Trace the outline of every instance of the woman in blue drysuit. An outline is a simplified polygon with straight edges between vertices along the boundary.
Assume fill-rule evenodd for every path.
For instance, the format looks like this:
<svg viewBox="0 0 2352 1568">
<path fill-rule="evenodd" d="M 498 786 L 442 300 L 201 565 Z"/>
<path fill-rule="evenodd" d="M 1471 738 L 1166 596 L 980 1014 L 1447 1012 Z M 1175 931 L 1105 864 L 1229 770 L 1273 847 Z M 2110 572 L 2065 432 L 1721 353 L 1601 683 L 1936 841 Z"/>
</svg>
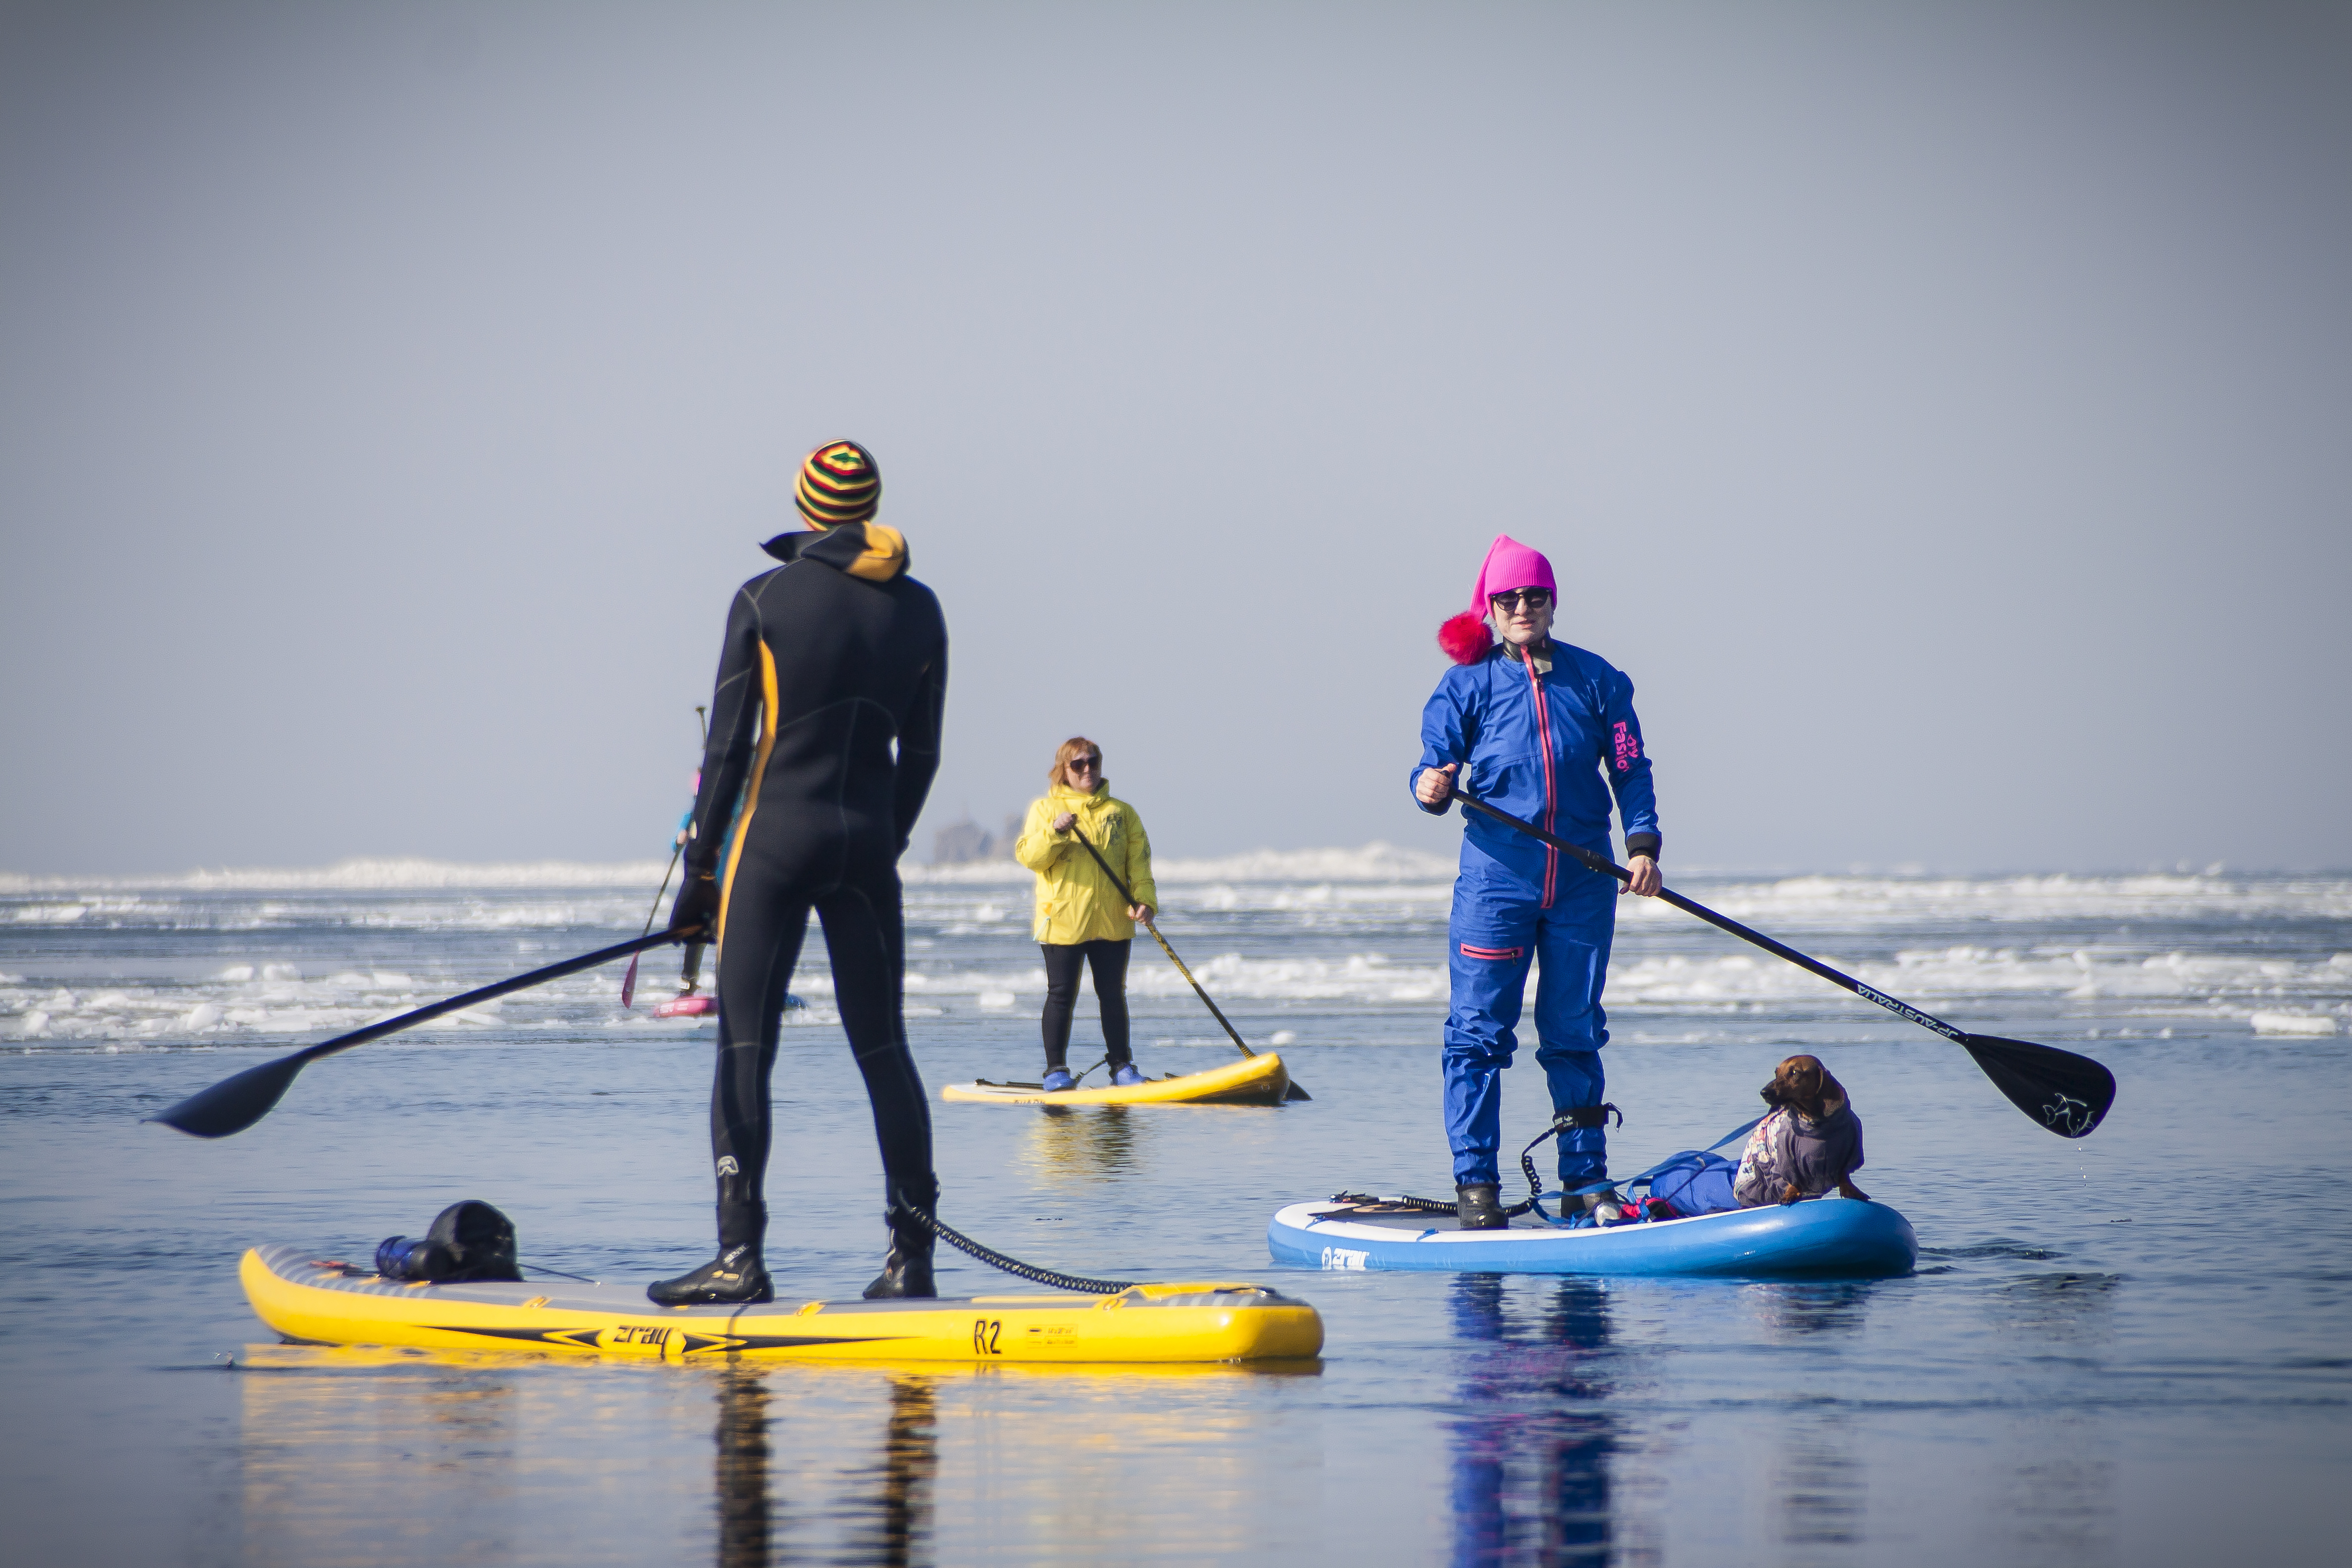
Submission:
<svg viewBox="0 0 2352 1568">
<path fill-rule="evenodd" d="M 1500 1070 L 1512 1063 L 1529 963 L 1538 963 L 1535 1028 L 1555 1114 L 1574 1123 L 1559 1136 L 1560 1189 L 1601 1222 L 1616 1218 L 1616 1194 L 1607 1187 L 1601 1049 L 1608 1038 L 1601 999 L 1609 961 L 1618 883 L 1528 836 L 1465 810 L 1465 830 L 1449 923 L 1451 1003 L 1444 1037 L 1444 1111 L 1464 1229 L 1504 1226 L 1499 1200 Z M 1623 826 L 1633 893 L 1656 894 L 1660 842 L 1651 772 L 1627 677 L 1595 655 L 1549 638 L 1558 586 L 1546 557 L 1505 535 L 1496 538 L 1482 567 L 1470 610 L 1446 622 L 1438 640 L 1458 667 L 1446 672 L 1423 710 L 1422 755 L 1409 779 L 1422 810 L 1444 814 L 1456 787 L 1571 842 L 1608 855 L 1612 792 Z"/>
</svg>

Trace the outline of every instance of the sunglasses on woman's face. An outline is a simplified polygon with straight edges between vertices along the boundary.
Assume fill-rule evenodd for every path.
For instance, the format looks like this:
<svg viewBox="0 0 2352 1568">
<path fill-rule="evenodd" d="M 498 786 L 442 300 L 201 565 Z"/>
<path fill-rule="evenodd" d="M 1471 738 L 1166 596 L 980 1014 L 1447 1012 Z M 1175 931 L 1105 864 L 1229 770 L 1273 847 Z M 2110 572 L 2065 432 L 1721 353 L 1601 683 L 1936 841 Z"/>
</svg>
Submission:
<svg viewBox="0 0 2352 1568">
<path fill-rule="evenodd" d="M 1093 772 L 1098 770 L 1100 760 L 1098 756 L 1075 757 L 1066 765 L 1071 772 Z"/>
<path fill-rule="evenodd" d="M 1539 588 L 1527 588 L 1517 591 L 1490 595 L 1490 601 L 1496 605 L 1508 611 L 1522 604 L 1529 610 L 1547 608 L 1552 602 L 1552 591 Z"/>
</svg>

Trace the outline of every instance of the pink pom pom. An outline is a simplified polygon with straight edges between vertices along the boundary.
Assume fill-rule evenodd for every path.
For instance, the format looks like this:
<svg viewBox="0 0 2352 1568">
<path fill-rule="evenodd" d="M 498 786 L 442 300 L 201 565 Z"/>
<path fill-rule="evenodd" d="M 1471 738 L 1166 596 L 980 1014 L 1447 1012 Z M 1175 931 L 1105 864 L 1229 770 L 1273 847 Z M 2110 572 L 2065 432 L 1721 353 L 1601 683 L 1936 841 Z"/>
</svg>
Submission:
<svg viewBox="0 0 2352 1568">
<path fill-rule="evenodd" d="M 1454 663 L 1462 665 L 1473 664 L 1485 657 L 1494 646 L 1491 631 L 1485 621 L 1465 610 L 1445 621 L 1437 633 L 1438 645 Z"/>
</svg>

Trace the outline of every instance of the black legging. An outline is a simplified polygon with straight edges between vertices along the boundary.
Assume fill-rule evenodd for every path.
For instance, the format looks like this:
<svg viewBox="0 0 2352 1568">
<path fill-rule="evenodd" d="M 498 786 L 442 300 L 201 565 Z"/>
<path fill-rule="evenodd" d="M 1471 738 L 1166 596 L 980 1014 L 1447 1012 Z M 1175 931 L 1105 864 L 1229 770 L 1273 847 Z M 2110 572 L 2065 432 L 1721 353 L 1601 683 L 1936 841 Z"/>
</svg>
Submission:
<svg viewBox="0 0 2352 1568">
<path fill-rule="evenodd" d="M 761 1241 L 764 1230 L 763 1177 L 772 1139 L 769 1089 L 787 991 L 813 908 L 823 923 L 839 1014 L 870 1098 L 886 1182 L 886 1202 L 911 1201 L 928 1208 L 937 1201 L 928 1100 L 905 1037 L 902 1019 L 903 931 L 899 880 L 887 847 L 860 857 L 779 812 L 762 812 L 751 819 L 730 889 L 718 981 L 719 1030 L 711 1121 L 721 1249 Z"/>
<path fill-rule="evenodd" d="M 1048 987 L 1040 1022 L 1049 1070 L 1066 1068 L 1067 1051 L 1082 968 L 1091 965 L 1109 1065 L 1115 1069 L 1131 1060 L 1129 1017 L 1123 988 L 1132 941 L 1097 940 L 1078 944 L 1041 944 Z"/>
</svg>

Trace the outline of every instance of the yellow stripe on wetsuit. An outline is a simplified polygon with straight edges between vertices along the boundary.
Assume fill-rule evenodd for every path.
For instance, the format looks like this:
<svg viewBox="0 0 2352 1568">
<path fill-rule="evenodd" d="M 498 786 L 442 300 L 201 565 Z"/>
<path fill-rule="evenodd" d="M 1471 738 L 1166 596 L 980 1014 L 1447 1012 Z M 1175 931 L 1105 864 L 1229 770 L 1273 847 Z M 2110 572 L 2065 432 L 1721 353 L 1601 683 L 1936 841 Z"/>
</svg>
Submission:
<svg viewBox="0 0 2352 1568">
<path fill-rule="evenodd" d="M 759 646 L 761 664 L 762 699 L 760 742 L 740 817 L 733 827 L 733 838 L 721 887 L 717 941 L 723 945 L 732 884 L 761 793 L 765 770 L 775 739 L 778 694 L 776 671 L 772 654 L 763 639 Z"/>
</svg>

